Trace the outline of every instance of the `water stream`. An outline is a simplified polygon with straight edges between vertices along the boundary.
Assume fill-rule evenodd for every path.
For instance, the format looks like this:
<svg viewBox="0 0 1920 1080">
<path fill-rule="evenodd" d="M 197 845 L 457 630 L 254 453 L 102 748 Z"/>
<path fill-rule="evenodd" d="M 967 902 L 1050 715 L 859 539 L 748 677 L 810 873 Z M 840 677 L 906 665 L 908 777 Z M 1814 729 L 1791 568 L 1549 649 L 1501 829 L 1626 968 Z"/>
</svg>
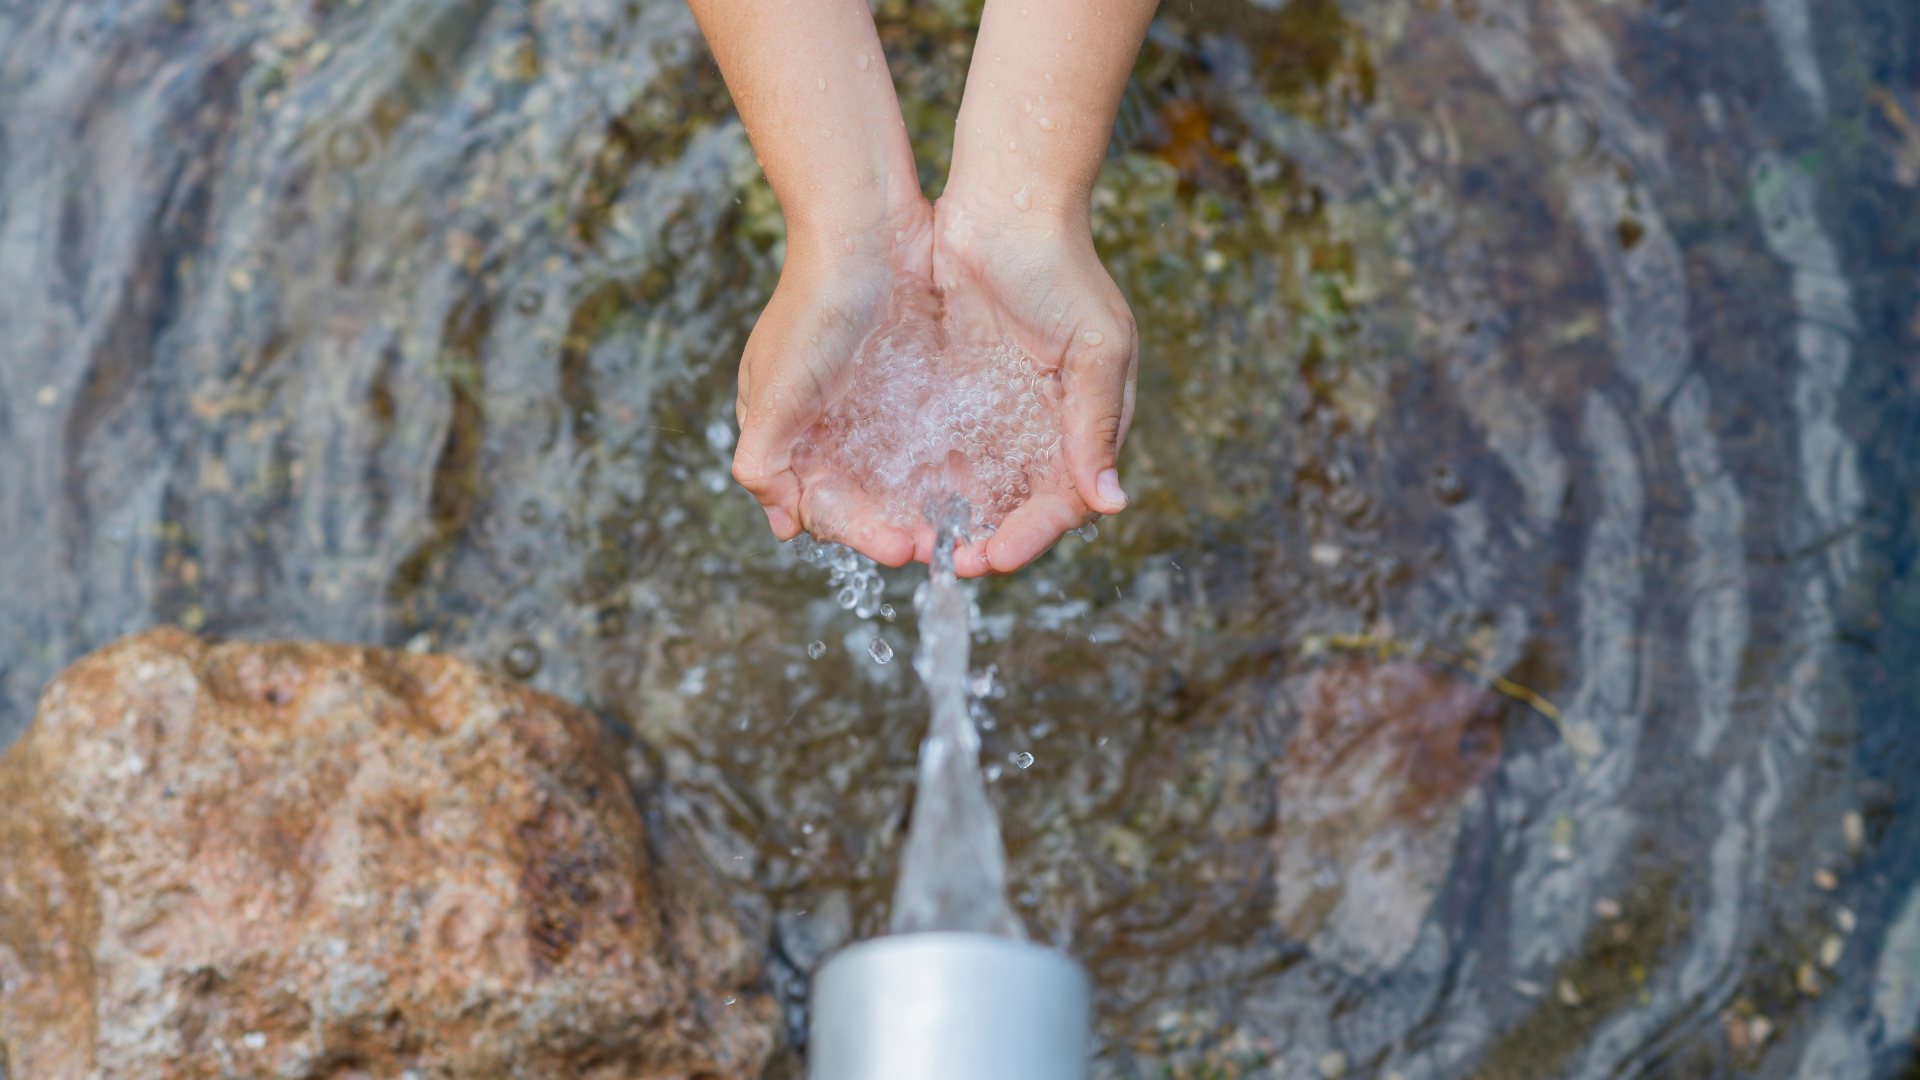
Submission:
<svg viewBox="0 0 1920 1080">
<path fill-rule="evenodd" d="M 913 663 L 927 689 L 932 714 L 930 728 L 920 747 L 912 816 L 893 902 L 890 929 L 895 933 L 941 930 L 983 932 L 1025 938 L 1025 931 L 1008 902 L 1006 861 L 996 812 L 990 802 L 979 763 L 980 740 L 968 707 L 971 599 L 954 574 L 953 552 L 973 514 L 963 501 L 930 509 L 935 529 L 935 561 L 918 600 L 920 639 Z"/>
</svg>

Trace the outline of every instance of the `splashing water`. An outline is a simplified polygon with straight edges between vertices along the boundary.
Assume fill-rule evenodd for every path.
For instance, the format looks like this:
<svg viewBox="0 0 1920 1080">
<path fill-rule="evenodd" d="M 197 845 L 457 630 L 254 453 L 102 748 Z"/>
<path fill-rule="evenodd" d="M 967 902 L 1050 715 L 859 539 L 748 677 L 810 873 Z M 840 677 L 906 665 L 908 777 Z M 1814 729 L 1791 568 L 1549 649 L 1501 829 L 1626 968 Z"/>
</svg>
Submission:
<svg viewBox="0 0 1920 1080">
<path fill-rule="evenodd" d="M 940 297 L 920 283 L 899 286 L 891 300 L 890 317 L 862 343 L 833 405 L 797 444 L 793 461 L 804 482 L 817 483 L 821 477 L 842 477 L 853 482 L 894 527 L 917 525 L 916 512 L 947 490 L 957 493 L 970 508 L 966 531 L 979 536 L 990 532 L 1039 487 L 1065 475 L 1059 382 L 1016 342 L 966 342 L 942 314 Z"/>
<path fill-rule="evenodd" d="M 994 933 L 1024 939 L 1026 932 L 1007 901 L 1005 856 L 995 811 L 989 802 L 978 760 L 980 742 L 968 709 L 970 598 L 956 578 L 952 551 L 962 539 L 970 511 L 963 499 L 952 499 L 928 511 L 937 536 L 930 580 L 917 598 L 922 637 L 914 661 L 932 702 L 931 728 L 920 750 L 915 807 L 894 898 L 890 929 L 893 933 L 951 930 Z"/>
</svg>

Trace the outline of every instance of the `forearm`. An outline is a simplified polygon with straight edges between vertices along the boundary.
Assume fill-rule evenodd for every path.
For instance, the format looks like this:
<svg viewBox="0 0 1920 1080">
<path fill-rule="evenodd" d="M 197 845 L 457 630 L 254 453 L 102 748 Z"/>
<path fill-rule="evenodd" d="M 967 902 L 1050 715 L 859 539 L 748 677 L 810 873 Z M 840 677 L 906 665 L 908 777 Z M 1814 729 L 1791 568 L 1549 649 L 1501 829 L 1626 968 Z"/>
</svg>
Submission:
<svg viewBox="0 0 1920 1080">
<path fill-rule="evenodd" d="M 1013 221 L 1086 223 L 1091 191 L 1107 149 L 1118 104 L 1158 0 L 988 0 L 975 48 L 956 131 L 949 192 L 978 207 Z"/>
<path fill-rule="evenodd" d="M 690 5 L 717 60 L 758 158 L 788 220 L 789 258 L 845 250 L 885 240 L 885 224 L 922 196 L 897 100 L 871 16 L 864 0 L 791 0 L 776 7 L 765 0 L 690 0 Z"/>
</svg>

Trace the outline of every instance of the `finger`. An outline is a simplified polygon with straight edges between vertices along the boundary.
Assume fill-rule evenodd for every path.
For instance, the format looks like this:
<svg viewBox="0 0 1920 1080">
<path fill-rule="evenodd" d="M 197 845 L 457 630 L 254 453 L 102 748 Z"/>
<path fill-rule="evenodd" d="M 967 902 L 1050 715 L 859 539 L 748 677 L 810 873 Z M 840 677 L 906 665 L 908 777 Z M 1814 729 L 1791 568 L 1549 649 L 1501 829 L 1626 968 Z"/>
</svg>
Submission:
<svg viewBox="0 0 1920 1080">
<path fill-rule="evenodd" d="M 900 567 L 913 558 L 916 546 L 913 531 L 889 523 L 883 509 L 855 485 L 840 479 L 824 479 L 803 491 L 800 502 L 801 520 L 807 532 L 819 540 L 841 543 L 889 567 Z"/>
<path fill-rule="evenodd" d="M 1067 531 L 1083 524 L 1089 509 L 1070 492 L 1049 490 L 1035 493 L 1008 516 L 986 546 L 987 560 L 992 572 L 1010 573 L 1028 564 L 1051 548 Z"/>
<path fill-rule="evenodd" d="M 934 530 L 929 522 L 922 521 L 911 530 L 915 549 L 911 557 L 913 561 L 931 564 L 934 552 L 935 538 Z"/>
<path fill-rule="evenodd" d="M 791 539 L 802 530 L 798 518 L 800 482 L 792 467 L 790 452 L 769 453 L 760 441 L 743 436 L 736 448 L 732 468 L 734 479 L 760 502 L 773 532 L 782 541 Z"/>
<path fill-rule="evenodd" d="M 1067 440 L 1067 458 L 1075 490 L 1088 507 L 1105 514 L 1119 513 L 1129 502 L 1118 478 L 1117 456 L 1132 416 L 1138 345 L 1130 327 L 1118 327 L 1111 331 L 1081 330 L 1067 354 L 1062 368 L 1063 416 Z"/>
<path fill-rule="evenodd" d="M 956 576 L 962 578 L 972 578 L 979 577 L 992 573 L 993 569 L 987 554 L 990 541 L 975 540 L 961 545 L 957 545 L 954 552 L 954 564 Z"/>
</svg>

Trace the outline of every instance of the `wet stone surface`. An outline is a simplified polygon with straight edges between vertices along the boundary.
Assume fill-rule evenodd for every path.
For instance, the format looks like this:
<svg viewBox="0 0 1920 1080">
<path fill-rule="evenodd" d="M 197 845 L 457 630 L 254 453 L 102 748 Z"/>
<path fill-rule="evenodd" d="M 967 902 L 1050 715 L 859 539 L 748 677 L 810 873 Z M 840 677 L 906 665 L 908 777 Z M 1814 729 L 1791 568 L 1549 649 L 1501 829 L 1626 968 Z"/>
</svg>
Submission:
<svg viewBox="0 0 1920 1080">
<path fill-rule="evenodd" d="M 1099 1076 L 1901 1076 L 1920 1025 L 1919 577 L 1915 575 L 1920 216 L 1914 216 L 1917 12 L 1902 2 L 1198 1 L 1162 11 L 1129 91 L 1096 202 L 1096 235 L 1144 334 L 1139 409 L 1123 465 L 1133 509 L 982 593 L 974 665 L 999 672 L 980 721 L 1019 916 L 1086 962 L 1097 982 Z M 805 973 L 833 943 L 884 928 L 926 708 L 906 664 L 869 658 L 913 641 L 912 570 L 861 583 L 843 607 L 821 567 L 777 546 L 729 476 L 734 362 L 782 257 L 778 213 L 683 6 L 572 0 L 203 5 L 0 4 L 0 731 L 19 732 L 44 682 L 85 650 L 149 625 L 450 651 L 587 706 L 649 747 L 630 764 L 678 792 L 671 811 L 777 951 L 766 981 L 802 1030 Z M 882 0 L 882 33 L 930 191 L 941 182 L 973 7 Z M 1393 932 L 1356 949 L 1349 926 L 1376 913 Z"/>
</svg>

